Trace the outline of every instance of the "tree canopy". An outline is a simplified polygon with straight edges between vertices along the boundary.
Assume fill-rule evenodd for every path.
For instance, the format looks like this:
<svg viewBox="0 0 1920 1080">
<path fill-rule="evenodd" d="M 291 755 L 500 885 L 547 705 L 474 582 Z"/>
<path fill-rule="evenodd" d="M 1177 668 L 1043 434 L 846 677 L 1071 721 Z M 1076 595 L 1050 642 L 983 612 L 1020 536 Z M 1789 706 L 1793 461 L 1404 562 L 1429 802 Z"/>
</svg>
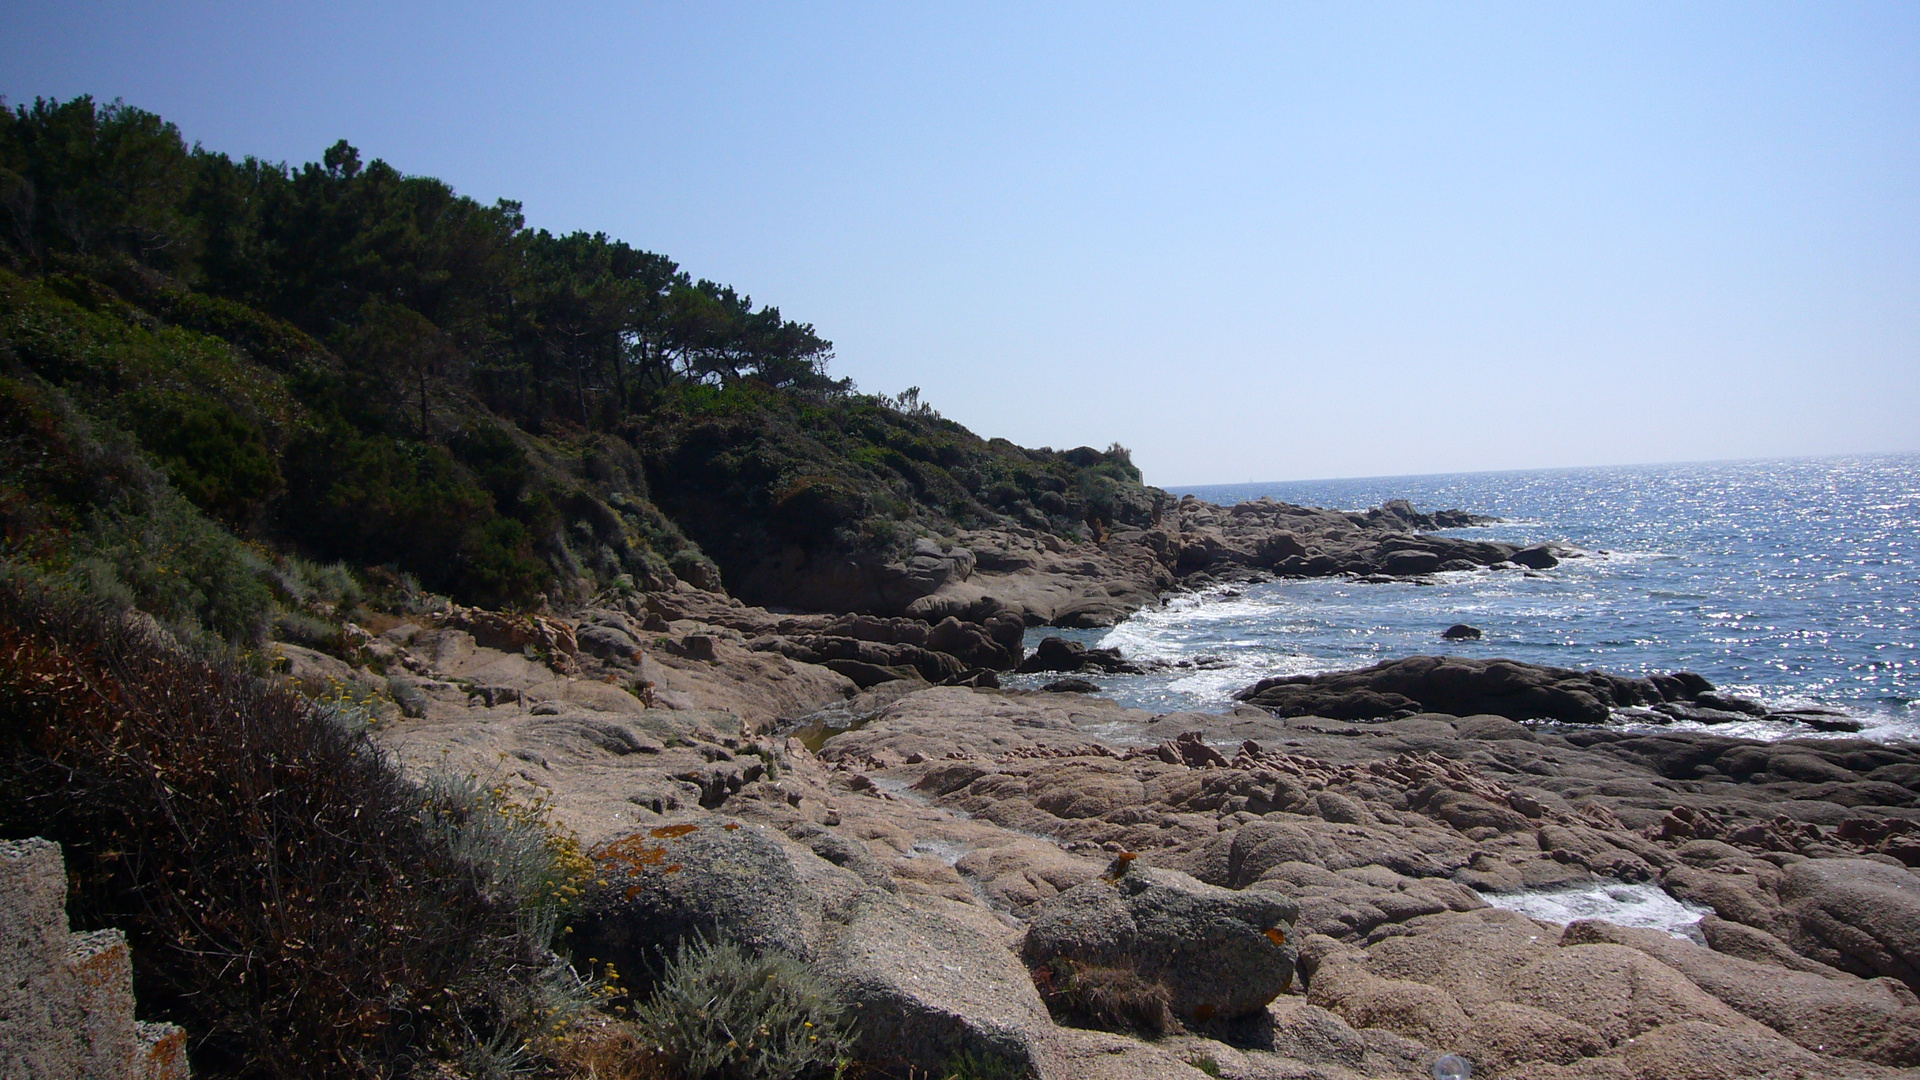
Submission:
<svg viewBox="0 0 1920 1080">
<path fill-rule="evenodd" d="M 726 385 L 746 379 L 812 394 L 845 393 L 850 386 L 825 374 L 833 346 L 814 331 L 726 285 L 695 279 L 670 259 L 597 233 L 554 234 L 526 227 L 519 204 L 505 200 L 487 206 L 432 178 L 407 176 L 380 159 L 367 163 L 344 139 L 299 168 L 188 146 L 175 126 L 135 107 L 80 98 L 0 109 L 0 251 L 17 266 L 33 269 L 61 256 L 121 257 L 205 292 L 279 317 L 392 383 L 426 411 L 431 379 L 459 379 L 515 419 L 563 418 L 591 428 L 613 425 L 675 379 Z"/>
</svg>

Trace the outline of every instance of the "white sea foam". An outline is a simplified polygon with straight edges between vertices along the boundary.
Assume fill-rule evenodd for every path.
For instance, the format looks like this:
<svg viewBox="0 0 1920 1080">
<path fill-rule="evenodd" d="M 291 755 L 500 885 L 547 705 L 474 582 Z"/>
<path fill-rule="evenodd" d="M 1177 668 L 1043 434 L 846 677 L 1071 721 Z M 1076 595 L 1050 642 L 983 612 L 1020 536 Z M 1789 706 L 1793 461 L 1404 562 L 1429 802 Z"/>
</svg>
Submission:
<svg viewBox="0 0 1920 1080">
<path fill-rule="evenodd" d="M 1661 930 L 1675 937 L 1706 945 L 1698 924 L 1712 910 L 1678 900 L 1657 885 L 1614 882 L 1566 889 L 1505 893 L 1485 893 L 1481 895 L 1491 906 L 1515 911 L 1534 919 L 1563 925 L 1581 919 L 1598 919 L 1621 926 Z"/>
</svg>

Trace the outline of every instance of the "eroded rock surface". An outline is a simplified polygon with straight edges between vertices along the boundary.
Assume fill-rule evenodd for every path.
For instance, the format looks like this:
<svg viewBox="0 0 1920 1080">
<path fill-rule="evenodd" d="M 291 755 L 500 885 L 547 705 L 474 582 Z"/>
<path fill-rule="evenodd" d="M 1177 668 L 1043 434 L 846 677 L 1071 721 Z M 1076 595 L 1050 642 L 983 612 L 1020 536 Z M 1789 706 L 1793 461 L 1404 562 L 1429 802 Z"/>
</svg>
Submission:
<svg viewBox="0 0 1920 1080">
<path fill-rule="evenodd" d="M 1027 960 L 1037 967 L 1064 959 L 1081 964 L 1125 968 L 1167 988 L 1175 1015 L 1190 1020 L 1238 1019 L 1257 1013 L 1292 983 L 1295 951 L 1286 943 L 1299 913 L 1297 904 L 1273 892 L 1235 891 L 1207 885 L 1177 871 L 1130 867 L 1131 859 L 1122 858 L 1109 873 L 1032 907 L 1024 949 Z"/>
<path fill-rule="evenodd" d="M 849 699 L 843 683 L 817 751 L 726 709 L 646 709 L 617 686 L 515 667 L 538 662 L 434 630 L 405 647 L 434 671 L 485 671 L 521 696 L 495 703 L 424 680 L 427 715 L 393 719 L 382 734 L 412 764 L 451 763 L 552 801 L 556 814 L 594 845 L 634 843 L 666 896 L 690 911 L 709 896 L 714 928 L 809 955 L 896 1033 L 898 1058 L 931 1069 L 960 1047 L 1008 1058 L 1048 1076 L 1420 1076 L 1443 1051 L 1469 1055 L 1481 1077 L 1914 1076 L 1913 899 L 1920 854 L 1920 750 L 1848 739 L 1759 742 L 1695 733 L 1629 734 L 1607 726 L 1523 725 L 1503 716 L 1424 713 L 1368 722 L 1274 715 L 1246 704 L 1228 714 L 1146 714 L 1090 695 L 988 690 L 895 679 Z M 1062 1028 L 1050 1019 L 1021 962 L 1027 928 L 1134 873 L 1191 876 L 1200 891 L 1298 911 L 1286 939 L 1301 952 L 1292 986 L 1239 1020 L 1185 1013 L 1189 1031 L 1158 1041 Z M 1612 881 L 1646 881 L 1714 912 L 1700 927 L 1712 949 L 1654 933 L 1589 923 L 1564 928 L 1486 906 L 1487 894 Z M 706 888 L 687 825 L 759 852 L 727 887 Z M 744 656 L 820 671 L 819 666 L 751 649 L 708 619 L 664 620 L 669 629 L 708 627 L 715 660 L 671 659 L 715 671 Z M 717 920 L 742 889 L 759 905 L 753 926 Z M 1242 1005 L 1271 990 L 1236 974 Z M 730 691 L 754 701 L 765 686 Z"/>
</svg>

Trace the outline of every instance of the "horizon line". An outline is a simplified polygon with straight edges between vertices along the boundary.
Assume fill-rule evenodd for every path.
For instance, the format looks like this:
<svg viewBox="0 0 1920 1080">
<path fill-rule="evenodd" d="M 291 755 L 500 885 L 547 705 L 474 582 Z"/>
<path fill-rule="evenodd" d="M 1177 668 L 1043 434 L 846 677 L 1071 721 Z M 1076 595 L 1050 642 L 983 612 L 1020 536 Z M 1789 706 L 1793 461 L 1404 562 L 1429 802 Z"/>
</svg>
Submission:
<svg viewBox="0 0 1920 1080">
<path fill-rule="evenodd" d="M 1465 470 L 1441 472 L 1376 474 L 1370 475 L 1236 481 L 1204 484 L 1148 484 L 1170 492 L 1212 488 L 1361 481 L 1407 480 L 1454 476 L 1476 476 L 1606 469 L 1646 468 L 1691 465 L 1721 465 L 1885 457 L 1920 456 L 1920 450 L 1891 450 L 1748 457 L 1630 462 L 1595 465 L 1569 465 Z"/>
</svg>

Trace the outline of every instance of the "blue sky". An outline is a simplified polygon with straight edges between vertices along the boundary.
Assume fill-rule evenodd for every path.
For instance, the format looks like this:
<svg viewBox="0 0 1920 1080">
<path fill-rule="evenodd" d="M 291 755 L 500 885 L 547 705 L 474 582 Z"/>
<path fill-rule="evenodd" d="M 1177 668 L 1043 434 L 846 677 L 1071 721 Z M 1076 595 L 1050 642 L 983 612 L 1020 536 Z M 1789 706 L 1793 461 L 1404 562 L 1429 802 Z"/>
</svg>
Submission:
<svg viewBox="0 0 1920 1080">
<path fill-rule="evenodd" d="M 1920 449 L 1920 4 L 998 5 L 92 3 L 1 0 L 0 91 L 11 103 L 87 93 L 157 111 L 209 148 L 299 163 L 340 137 L 410 173 L 437 175 L 479 199 L 518 198 L 534 226 L 606 231 L 776 305 L 836 341 L 835 369 L 871 392 L 918 386 L 936 407 L 980 432 L 1032 445 L 1128 444 L 1151 483 L 1176 484 Z"/>
</svg>

